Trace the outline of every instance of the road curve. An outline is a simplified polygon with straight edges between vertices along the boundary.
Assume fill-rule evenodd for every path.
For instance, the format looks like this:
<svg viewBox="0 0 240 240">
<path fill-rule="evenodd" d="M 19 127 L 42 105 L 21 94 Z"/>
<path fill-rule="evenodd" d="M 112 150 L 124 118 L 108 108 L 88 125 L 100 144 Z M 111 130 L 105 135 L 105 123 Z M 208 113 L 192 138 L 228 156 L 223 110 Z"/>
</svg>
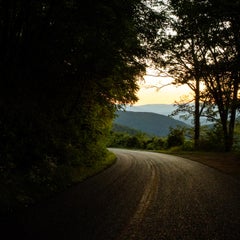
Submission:
<svg viewBox="0 0 240 240">
<path fill-rule="evenodd" d="M 48 202 L 32 208 L 15 218 L 13 222 L 5 222 L 2 226 L 7 237 L 2 239 L 13 239 L 13 234 L 23 239 L 66 239 L 95 240 L 188 240 L 240 240 L 240 181 L 201 164 L 185 159 L 164 154 L 118 149 L 111 149 L 117 156 L 118 160 L 114 165 L 100 174 L 72 188 Z"/>
</svg>

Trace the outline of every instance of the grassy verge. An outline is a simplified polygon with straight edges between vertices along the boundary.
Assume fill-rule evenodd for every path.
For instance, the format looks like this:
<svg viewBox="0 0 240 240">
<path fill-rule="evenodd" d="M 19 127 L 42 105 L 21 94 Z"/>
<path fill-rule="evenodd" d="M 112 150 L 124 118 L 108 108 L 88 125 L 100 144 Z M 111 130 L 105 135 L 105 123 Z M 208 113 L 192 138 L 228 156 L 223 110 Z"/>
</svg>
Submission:
<svg viewBox="0 0 240 240">
<path fill-rule="evenodd" d="M 102 171 L 112 165 L 116 161 L 116 156 L 112 152 L 108 151 L 106 156 L 101 160 L 97 160 L 95 164 L 88 167 L 86 166 L 81 166 L 71 167 L 63 166 L 58 173 L 51 181 L 44 181 L 44 175 L 40 180 L 34 175 L 33 179 L 26 178 L 25 174 L 21 172 L 17 174 L 13 174 L 9 175 L 8 179 L 0 178 L 0 214 L 8 214 L 15 211 L 39 202 L 44 201 L 49 198 L 71 186 L 84 180 Z"/>
<path fill-rule="evenodd" d="M 74 183 L 78 183 L 90 177 L 95 175 L 109 167 L 116 161 L 116 157 L 112 152 L 108 151 L 106 158 L 101 161 L 96 162 L 94 166 L 88 167 L 76 167 L 72 169 L 71 174 L 72 182 Z"/>
<path fill-rule="evenodd" d="M 171 154 L 177 156 L 178 156 L 189 159 L 193 161 L 196 161 L 218 170 L 226 174 L 228 174 L 238 179 L 240 179 L 240 153 L 235 153 L 215 152 L 196 152 L 178 151 L 174 151 L 168 150 L 170 151 L 164 151 L 163 153 Z"/>
</svg>

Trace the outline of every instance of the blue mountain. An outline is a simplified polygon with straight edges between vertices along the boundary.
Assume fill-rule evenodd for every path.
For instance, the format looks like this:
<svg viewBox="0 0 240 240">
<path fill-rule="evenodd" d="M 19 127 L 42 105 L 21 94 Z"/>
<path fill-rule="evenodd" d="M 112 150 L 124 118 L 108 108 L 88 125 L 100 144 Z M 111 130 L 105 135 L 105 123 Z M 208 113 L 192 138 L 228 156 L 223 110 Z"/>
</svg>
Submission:
<svg viewBox="0 0 240 240">
<path fill-rule="evenodd" d="M 146 112 L 121 111 L 119 111 L 118 110 L 116 119 L 114 121 L 115 124 L 117 124 L 138 130 L 142 132 L 144 132 L 150 135 L 164 137 L 168 135 L 170 127 L 175 128 L 178 126 L 185 127 L 189 127 L 189 125 L 183 122 L 169 117 L 161 114 Z"/>
</svg>

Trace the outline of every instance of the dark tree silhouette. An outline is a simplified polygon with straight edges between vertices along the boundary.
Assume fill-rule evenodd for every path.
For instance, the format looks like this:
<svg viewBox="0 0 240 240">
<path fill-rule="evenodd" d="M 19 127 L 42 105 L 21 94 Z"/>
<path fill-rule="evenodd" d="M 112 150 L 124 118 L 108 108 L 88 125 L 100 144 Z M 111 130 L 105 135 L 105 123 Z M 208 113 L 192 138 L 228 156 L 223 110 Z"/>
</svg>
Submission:
<svg viewBox="0 0 240 240">
<path fill-rule="evenodd" d="M 46 185 L 58 177 L 63 176 L 62 172 L 63 166 L 71 167 L 77 165 L 92 165 L 97 161 L 105 156 L 105 139 L 116 109 L 116 105 L 136 102 L 137 79 L 143 75 L 146 67 L 144 58 L 148 56 L 148 47 L 145 42 L 151 43 L 157 32 L 156 23 L 159 18 L 144 2 L 139 0 L 114 1 L 103 1 L 93 0 L 84 2 L 73 0 L 12 0 L 6 1 L 0 0 L 0 146 L 0 169 L 3 173 L 0 177 L 2 182 L 11 177 L 17 172 L 23 172 L 28 181 Z"/>
</svg>

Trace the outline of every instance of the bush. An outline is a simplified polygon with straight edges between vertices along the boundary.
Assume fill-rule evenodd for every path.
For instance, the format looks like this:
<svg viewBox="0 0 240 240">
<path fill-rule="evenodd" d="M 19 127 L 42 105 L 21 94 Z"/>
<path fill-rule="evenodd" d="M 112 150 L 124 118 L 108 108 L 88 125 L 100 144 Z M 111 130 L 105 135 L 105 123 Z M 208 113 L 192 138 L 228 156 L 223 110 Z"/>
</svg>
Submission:
<svg viewBox="0 0 240 240">
<path fill-rule="evenodd" d="M 193 151 L 194 149 L 194 143 L 192 141 L 188 140 L 186 141 L 185 141 L 182 147 L 182 150 L 185 151 Z"/>
<path fill-rule="evenodd" d="M 185 136 L 185 129 L 183 128 L 177 127 L 179 128 L 170 128 L 170 132 L 167 138 L 167 147 L 169 148 L 177 146 L 180 146 L 184 144 Z"/>
<path fill-rule="evenodd" d="M 220 125 L 219 124 L 215 124 L 214 126 L 210 128 L 208 127 L 206 130 L 202 132 L 201 137 L 199 143 L 199 147 L 201 150 L 208 151 L 220 151 L 224 150 L 223 133 Z"/>
<path fill-rule="evenodd" d="M 146 145 L 145 148 L 149 150 L 160 150 L 165 148 L 166 143 L 162 138 L 154 137 L 152 139 L 147 141 L 145 145 Z"/>
<path fill-rule="evenodd" d="M 132 135 L 125 133 L 116 132 L 112 132 L 112 133 L 109 140 L 108 147 L 113 147 L 130 148 L 141 149 L 145 149 L 148 141 L 147 142 L 147 137 L 142 133 L 138 133 L 134 135 Z"/>
<path fill-rule="evenodd" d="M 139 139 L 137 136 L 129 136 L 128 140 L 127 138 L 126 146 L 129 148 L 142 148 L 143 144 Z"/>
</svg>

